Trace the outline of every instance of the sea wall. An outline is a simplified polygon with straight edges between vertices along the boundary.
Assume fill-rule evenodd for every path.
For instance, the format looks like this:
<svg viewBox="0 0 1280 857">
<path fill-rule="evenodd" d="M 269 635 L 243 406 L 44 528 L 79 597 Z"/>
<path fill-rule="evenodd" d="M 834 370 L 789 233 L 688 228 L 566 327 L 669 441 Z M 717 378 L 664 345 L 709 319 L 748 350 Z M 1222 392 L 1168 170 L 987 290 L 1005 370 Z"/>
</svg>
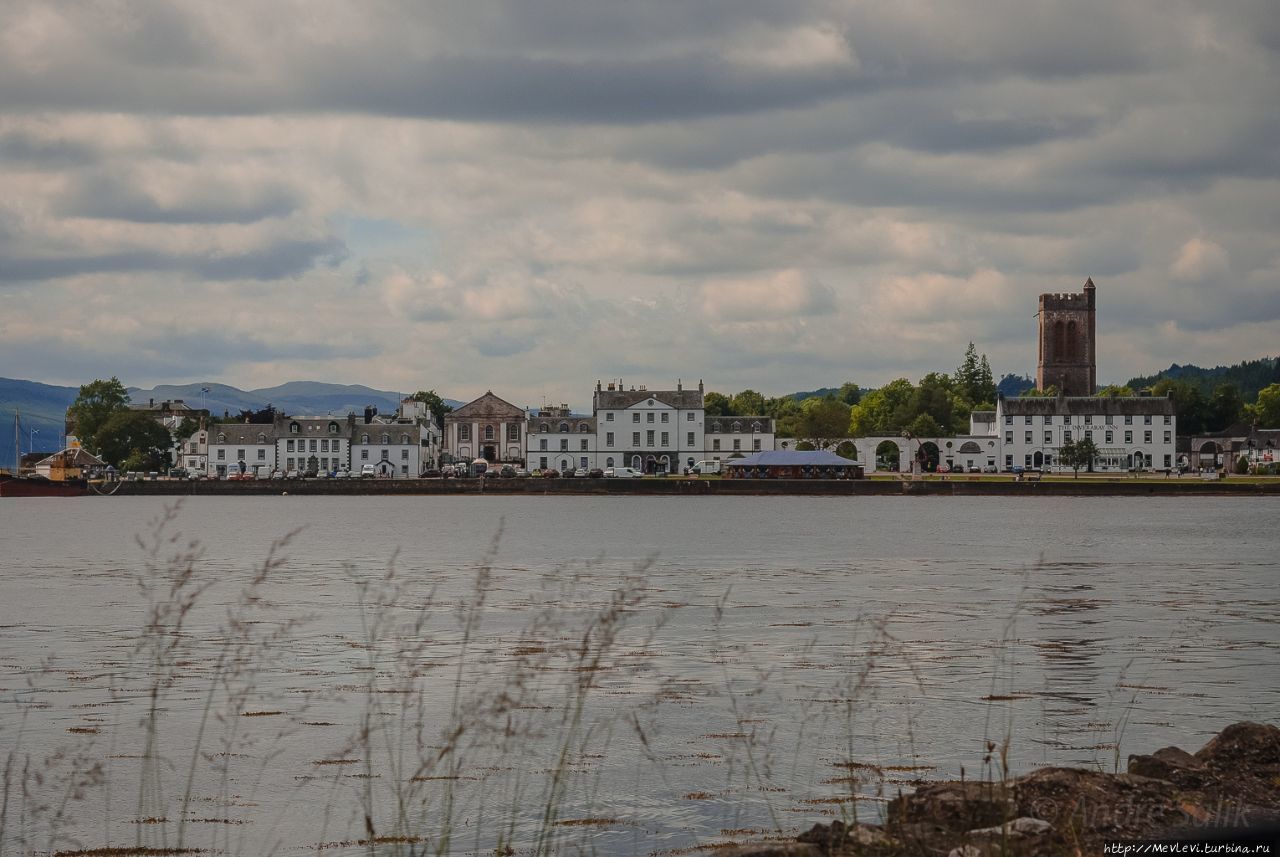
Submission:
<svg viewBox="0 0 1280 857">
<path fill-rule="evenodd" d="M 918 496 L 1243 496 L 1280 495 L 1280 479 L 1265 482 L 1205 481 L 1199 479 L 1022 481 L 960 478 L 949 480 L 906 481 L 890 480 L 741 480 L 672 478 L 660 479 L 501 479 L 341 480 L 179 481 L 142 481 L 121 483 L 116 495 L 148 496 L 203 495 L 425 495 L 446 494 L 547 495 L 772 496 L 778 495 L 817 496 L 909 495 Z"/>
</svg>

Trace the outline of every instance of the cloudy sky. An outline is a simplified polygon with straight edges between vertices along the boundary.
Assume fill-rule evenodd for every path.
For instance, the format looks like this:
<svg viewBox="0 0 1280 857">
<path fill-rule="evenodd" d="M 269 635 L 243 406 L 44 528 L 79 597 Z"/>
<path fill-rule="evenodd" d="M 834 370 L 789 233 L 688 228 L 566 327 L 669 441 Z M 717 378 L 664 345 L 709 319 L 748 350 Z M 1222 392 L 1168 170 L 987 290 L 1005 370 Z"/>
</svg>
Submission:
<svg viewBox="0 0 1280 857">
<path fill-rule="evenodd" d="M 835 0 L 475 0 L 420 2 L 7 2 L 0 16 L 0 375 L 63 384 L 115 373 L 132 385 L 215 379 L 248 388 L 307 378 L 406 390 L 430 386 L 459 399 L 491 388 L 518 403 L 586 402 L 596 378 L 655 385 L 700 378 L 717 390 L 751 387 L 775 394 L 853 379 L 865 386 L 954 366 L 972 339 L 998 372 L 1034 372 L 1036 295 L 1079 288 L 1088 275 L 1099 285 L 1100 381 L 1118 381 L 1177 362 L 1226 363 L 1280 352 L 1280 18 L 1273 0 L 1221 3 L 998 0 L 876 3 Z"/>
</svg>

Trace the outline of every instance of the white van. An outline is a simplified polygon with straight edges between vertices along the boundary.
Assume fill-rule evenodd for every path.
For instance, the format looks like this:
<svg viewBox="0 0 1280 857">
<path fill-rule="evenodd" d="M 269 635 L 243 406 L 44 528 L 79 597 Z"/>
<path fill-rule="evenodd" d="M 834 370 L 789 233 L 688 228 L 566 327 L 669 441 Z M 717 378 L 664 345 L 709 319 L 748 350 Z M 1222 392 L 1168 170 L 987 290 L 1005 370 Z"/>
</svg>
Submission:
<svg viewBox="0 0 1280 857">
<path fill-rule="evenodd" d="M 604 475 L 607 477 L 630 478 L 641 478 L 644 474 L 638 470 L 628 467 L 617 467 L 605 471 Z"/>
<path fill-rule="evenodd" d="M 717 475 L 721 473 L 721 462 L 717 460 L 704 460 L 696 462 L 691 469 L 692 473 L 703 475 Z"/>
</svg>

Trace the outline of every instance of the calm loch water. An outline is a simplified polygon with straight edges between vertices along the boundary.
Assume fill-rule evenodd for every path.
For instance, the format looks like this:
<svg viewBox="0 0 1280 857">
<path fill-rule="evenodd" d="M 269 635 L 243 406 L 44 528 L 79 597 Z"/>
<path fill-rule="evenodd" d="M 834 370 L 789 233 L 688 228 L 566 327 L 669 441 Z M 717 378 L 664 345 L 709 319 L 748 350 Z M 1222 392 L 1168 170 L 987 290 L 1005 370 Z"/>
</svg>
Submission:
<svg viewBox="0 0 1280 857">
<path fill-rule="evenodd" d="M 563 853 L 648 854 L 739 838 L 751 831 L 804 828 L 833 814 L 875 816 L 886 798 L 922 779 L 982 775 L 987 741 L 1005 742 L 1013 774 L 1041 764 L 1123 765 L 1125 755 L 1176 743 L 1193 750 L 1228 722 L 1280 718 L 1280 499 L 985 498 L 213 497 L 188 499 L 148 553 L 163 502 L 142 497 L 0 502 L 0 749 L 12 758 L 0 851 L 16 853 L 113 845 L 177 843 L 234 854 L 411 853 L 448 838 L 450 853 L 491 853 L 500 842 Z M 292 534 L 254 586 L 274 540 Z"/>
</svg>

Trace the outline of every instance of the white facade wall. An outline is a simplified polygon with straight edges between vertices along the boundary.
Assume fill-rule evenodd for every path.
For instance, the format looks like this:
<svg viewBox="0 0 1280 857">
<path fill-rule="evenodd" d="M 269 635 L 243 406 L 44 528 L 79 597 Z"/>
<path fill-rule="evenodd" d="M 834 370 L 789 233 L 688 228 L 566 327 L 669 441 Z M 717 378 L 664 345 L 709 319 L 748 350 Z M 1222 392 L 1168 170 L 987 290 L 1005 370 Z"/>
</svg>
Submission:
<svg viewBox="0 0 1280 857">
<path fill-rule="evenodd" d="M 209 433 L 205 430 L 199 430 L 179 444 L 175 452 L 176 466 L 185 468 L 190 474 L 207 474 L 209 462 Z"/>
<path fill-rule="evenodd" d="M 1121 472 L 1131 470 L 1160 470 L 1176 466 L 1176 414 L 1150 413 L 1152 399 L 1102 399 L 1094 413 L 1077 398 L 1075 409 L 1084 413 L 1006 414 L 1003 400 L 997 406 L 997 429 L 1001 442 L 1001 468 L 1020 467 L 1042 469 L 1054 472 L 1072 472 L 1058 463 L 1060 447 L 1068 440 L 1077 441 L 1090 438 L 1100 452 L 1093 468 L 1095 472 Z"/>
<path fill-rule="evenodd" d="M 707 459 L 719 461 L 728 459 L 736 453 L 740 456 L 748 456 L 754 452 L 774 450 L 776 438 L 771 419 L 762 417 L 714 416 L 705 418 L 706 432 L 703 441 Z"/>
<path fill-rule="evenodd" d="M 276 469 L 276 437 L 271 425 L 238 424 L 233 426 L 221 425 L 212 427 L 209 432 L 208 454 L 206 475 L 210 478 L 225 478 L 232 470 L 253 473 L 260 467 Z"/>
<path fill-rule="evenodd" d="M 629 407 L 603 410 L 596 413 L 598 462 L 600 467 L 630 467 L 647 472 L 651 462 L 660 467 L 665 464 L 669 472 L 678 473 L 684 468 L 706 457 L 705 436 L 705 414 L 703 408 L 689 409 L 675 408 L 654 398 L 646 398 Z"/>
<path fill-rule="evenodd" d="M 351 468 L 361 472 L 366 464 L 374 465 L 378 470 L 378 475 L 394 478 L 419 478 L 424 470 L 422 439 L 423 429 L 421 425 L 406 423 L 375 423 L 357 424 L 355 437 L 351 446 Z"/>
<path fill-rule="evenodd" d="M 589 418 L 578 416 L 531 416 L 527 424 L 526 437 L 527 448 L 525 460 L 529 469 L 542 469 L 553 468 L 562 472 L 566 470 L 604 468 L 603 459 L 598 448 L 597 434 Z"/>
</svg>

